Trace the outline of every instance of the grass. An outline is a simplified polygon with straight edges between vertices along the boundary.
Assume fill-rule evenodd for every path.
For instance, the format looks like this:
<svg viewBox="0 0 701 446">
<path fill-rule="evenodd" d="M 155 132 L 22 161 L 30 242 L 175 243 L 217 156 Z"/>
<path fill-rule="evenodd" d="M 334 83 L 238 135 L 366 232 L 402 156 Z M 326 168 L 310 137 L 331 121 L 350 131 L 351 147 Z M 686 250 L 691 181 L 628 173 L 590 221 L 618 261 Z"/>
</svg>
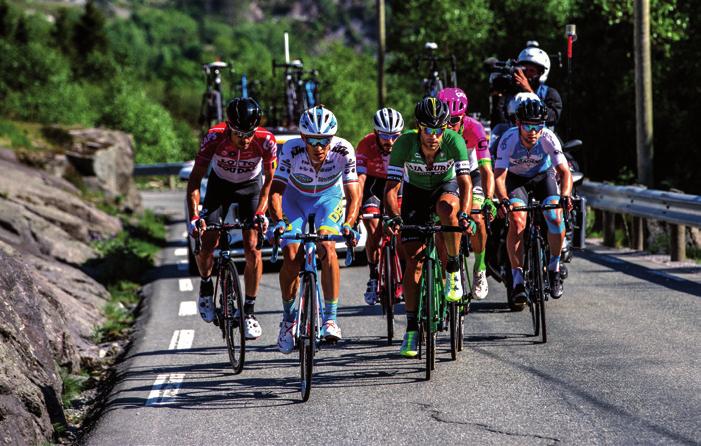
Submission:
<svg viewBox="0 0 701 446">
<path fill-rule="evenodd" d="M 61 398 L 64 408 L 68 408 L 72 406 L 72 402 L 77 399 L 81 392 L 86 388 L 85 386 L 89 378 L 88 372 L 82 372 L 79 374 L 74 374 L 70 373 L 69 369 L 65 367 L 60 367 L 59 372 L 62 382 L 62 393 Z"/>
<path fill-rule="evenodd" d="M 108 288 L 111 297 L 104 309 L 106 320 L 102 325 L 95 327 L 93 335 L 93 341 L 98 344 L 118 340 L 127 336 L 132 325 L 135 319 L 133 310 L 140 299 L 138 295 L 139 288 L 139 284 L 134 282 L 126 281 L 121 281 Z"/>
</svg>

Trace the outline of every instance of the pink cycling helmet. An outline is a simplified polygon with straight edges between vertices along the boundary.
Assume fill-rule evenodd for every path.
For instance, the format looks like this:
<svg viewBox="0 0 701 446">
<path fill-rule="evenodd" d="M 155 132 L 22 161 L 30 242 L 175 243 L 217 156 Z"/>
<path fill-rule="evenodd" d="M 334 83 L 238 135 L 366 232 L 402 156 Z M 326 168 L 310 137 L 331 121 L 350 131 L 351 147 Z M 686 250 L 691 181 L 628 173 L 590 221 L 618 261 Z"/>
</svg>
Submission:
<svg viewBox="0 0 701 446">
<path fill-rule="evenodd" d="M 459 88 L 451 88 L 443 88 L 438 94 L 437 98 L 448 105 L 448 106 L 451 117 L 464 115 L 467 113 L 468 99 L 464 91 Z"/>
</svg>

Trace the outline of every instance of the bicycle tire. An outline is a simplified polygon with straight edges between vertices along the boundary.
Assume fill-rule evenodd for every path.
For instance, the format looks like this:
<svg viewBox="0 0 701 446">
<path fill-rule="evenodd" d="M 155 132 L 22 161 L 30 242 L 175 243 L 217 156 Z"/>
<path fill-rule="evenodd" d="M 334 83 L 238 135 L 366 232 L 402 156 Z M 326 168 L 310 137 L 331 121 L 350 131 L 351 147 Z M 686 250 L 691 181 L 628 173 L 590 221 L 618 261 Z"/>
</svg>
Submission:
<svg viewBox="0 0 701 446">
<path fill-rule="evenodd" d="M 384 254 L 383 265 L 384 282 L 382 299 L 384 300 L 386 321 L 387 323 L 387 338 L 388 346 L 392 344 L 394 333 L 394 293 L 395 289 L 393 265 L 394 261 L 391 248 L 386 246 L 383 253 Z"/>
<path fill-rule="evenodd" d="M 433 292 L 433 261 L 429 257 L 424 264 L 424 270 L 426 275 L 424 296 L 425 300 L 424 310 L 425 326 L 424 332 L 426 344 L 425 363 L 425 380 L 430 380 L 435 361 L 435 334 L 433 328 L 433 315 L 434 311 Z"/>
<path fill-rule="evenodd" d="M 298 329 L 300 364 L 300 391 L 302 396 L 302 400 L 306 402 L 310 396 L 312 385 L 313 363 L 316 346 L 317 316 L 317 306 L 315 277 L 310 273 L 303 274 L 304 298 L 304 302 L 300 303 L 300 325 Z"/>
<path fill-rule="evenodd" d="M 451 360 L 457 360 L 457 354 L 460 350 L 459 345 L 459 320 L 460 316 L 459 305 L 457 302 L 449 302 L 449 320 L 450 342 L 450 346 Z"/>
<path fill-rule="evenodd" d="M 245 356 L 245 337 L 244 330 L 245 318 L 243 301 L 243 297 L 241 291 L 239 275 L 233 262 L 227 262 L 222 271 L 222 295 L 225 296 L 223 308 L 225 325 L 224 323 L 224 328 L 228 354 L 229 358 L 234 374 L 240 374 L 244 368 Z M 238 315 L 235 314 L 238 309 Z"/>
<path fill-rule="evenodd" d="M 536 238 L 534 245 L 534 249 L 535 257 L 534 262 L 537 268 L 536 277 L 538 292 L 537 299 L 539 310 L 538 316 L 540 321 L 541 340 L 542 344 L 547 342 L 547 333 L 545 307 L 545 287 L 543 275 L 546 267 L 544 254 L 540 238 Z"/>
</svg>

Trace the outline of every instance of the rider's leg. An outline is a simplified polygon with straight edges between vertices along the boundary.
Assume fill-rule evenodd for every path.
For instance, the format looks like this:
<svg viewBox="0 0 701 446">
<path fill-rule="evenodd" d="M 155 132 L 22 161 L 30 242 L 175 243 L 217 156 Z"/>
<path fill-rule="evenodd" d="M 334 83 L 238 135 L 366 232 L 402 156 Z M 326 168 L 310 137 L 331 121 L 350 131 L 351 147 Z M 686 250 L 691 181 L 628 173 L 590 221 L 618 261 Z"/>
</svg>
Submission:
<svg viewBox="0 0 701 446">
<path fill-rule="evenodd" d="M 416 240 L 408 240 L 401 244 L 406 260 L 406 266 L 403 277 L 403 285 L 405 301 L 405 308 L 407 315 L 407 331 L 417 330 L 416 319 L 418 305 L 419 283 L 422 271 L 423 263 L 423 259 L 419 258 L 419 254 L 425 246 Z"/>
<path fill-rule="evenodd" d="M 295 318 L 292 309 L 299 287 L 299 279 L 298 275 L 300 270 L 300 264 L 298 256 L 300 245 L 299 243 L 287 243 L 283 249 L 283 263 L 280 271 L 279 278 L 285 321 L 291 321 Z"/>
<path fill-rule="evenodd" d="M 248 229 L 243 231 L 243 241 L 245 261 L 244 280 L 245 285 L 246 303 L 245 308 L 246 314 L 253 313 L 253 307 L 257 294 L 259 284 L 262 276 L 263 268 L 261 251 L 256 248 L 258 237 L 258 232 L 254 229 Z"/>
<path fill-rule="evenodd" d="M 317 252 L 321 269 L 321 282 L 324 298 L 325 305 L 324 322 L 328 320 L 336 321 L 336 312 L 339 298 L 340 278 L 340 273 L 338 259 L 335 247 L 335 242 L 322 242 L 317 245 Z M 333 234 L 331 231 L 320 230 L 319 234 Z"/>
<path fill-rule="evenodd" d="M 214 252 L 218 244 L 218 233 L 214 232 L 207 232 L 202 235 L 202 243 L 200 252 L 196 256 L 196 260 L 200 276 L 204 279 L 210 278 L 213 270 L 214 262 Z"/>
</svg>

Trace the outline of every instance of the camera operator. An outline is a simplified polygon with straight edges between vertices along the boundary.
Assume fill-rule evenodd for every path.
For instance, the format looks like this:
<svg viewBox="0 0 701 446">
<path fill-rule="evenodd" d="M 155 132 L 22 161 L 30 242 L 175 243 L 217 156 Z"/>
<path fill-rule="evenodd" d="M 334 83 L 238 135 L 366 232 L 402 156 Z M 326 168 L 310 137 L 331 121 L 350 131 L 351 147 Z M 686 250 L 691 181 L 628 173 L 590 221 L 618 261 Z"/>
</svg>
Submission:
<svg viewBox="0 0 701 446">
<path fill-rule="evenodd" d="M 545 84 L 550 68 L 550 59 L 547 53 L 536 46 L 527 46 L 519 55 L 516 61 L 511 60 L 504 62 L 500 62 L 493 59 L 488 59 L 485 64 L 491 72 L 490 76 L 491 96 L 492 94 L 491 126 L 497 137 L 504 131 L 498 133 L 497 124 L 506 124 L 498 126 L 508 128 L 510 124 L 506 112 L 507 104 L 517 93 L 524 92 L 534 93 L 540 98 L 547 108 L 546 125 L 553 131 L 562 113 L 562 100 L 556 89 Z"/>
</svg>

